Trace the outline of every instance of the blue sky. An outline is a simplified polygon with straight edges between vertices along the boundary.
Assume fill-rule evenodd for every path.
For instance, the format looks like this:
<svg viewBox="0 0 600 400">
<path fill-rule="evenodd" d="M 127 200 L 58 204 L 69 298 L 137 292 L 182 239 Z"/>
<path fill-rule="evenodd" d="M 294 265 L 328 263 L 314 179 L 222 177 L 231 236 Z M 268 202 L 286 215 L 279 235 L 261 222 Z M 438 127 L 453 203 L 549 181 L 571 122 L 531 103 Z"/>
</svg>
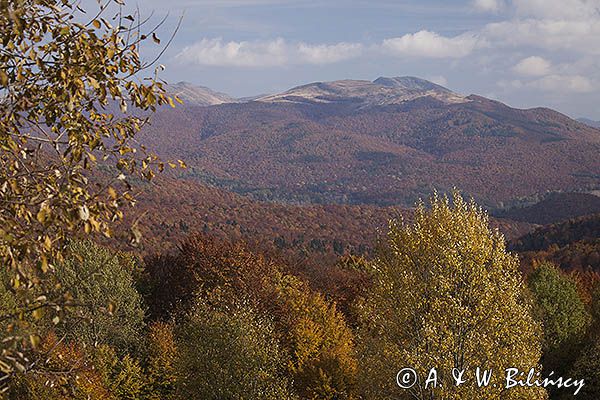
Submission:
<svg viewBox="0 0 600 400">
<path fill-rule="evenodd" d="M 516 107 L 548 106 L 576 117 L 583 116 L 600 119 L 600 18 L 600 0 L 388 0 L 352 1 L 330 0 L 137 0 L 126 0 L 130 6 L 138 4 L 144 16 L 154 10 L 155 18 L 170 13 L 169 22 L 161 32 L 164 39 L 181 13 L 185 12 L 182 28 L 160 62 L 167 67 L 162 76 L 170 82 L 187 81 L 240 97 L 281 91 L 308 82 L 342 79 L 374 79 L 380 76 L 412 75 L 432 80 L 460 93 L 467 94 L 475 93 L 502 101 Z M 149 58 L 155 49 L 147 49 Z"/>
</svg>

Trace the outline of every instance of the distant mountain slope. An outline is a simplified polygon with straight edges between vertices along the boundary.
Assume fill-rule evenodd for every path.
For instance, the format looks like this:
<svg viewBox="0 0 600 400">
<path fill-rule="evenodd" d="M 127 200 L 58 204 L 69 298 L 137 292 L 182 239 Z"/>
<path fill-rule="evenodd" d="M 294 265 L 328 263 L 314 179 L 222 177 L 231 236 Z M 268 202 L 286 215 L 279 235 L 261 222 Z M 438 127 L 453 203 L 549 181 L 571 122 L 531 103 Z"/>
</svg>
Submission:
<svg viewBox="0 0 600 400">
<path fill-rule="evenodd" d="M 455 186 L 490 208 L 512 205 L 515 199 L 549 191 L 575 191 L 600 188 L 600 132 L 557 112 L 543 108 L 520 110 L 473 94 L 457 102 L 449 102 L 423 93 L 434 92 L 446 97 L 448 90 L 415 78 L 381 78 L 376 86 L 383 88 L 384 94 L 398 84 L 401 92 L 415 90 L 421 93 L 418 97 L 395 104 L 375 105 L 380 99 L 369 82 L 344 81 L 340 84 L 311 84 L 299 90 L 311 101 L 287 101 L 288 94 L 277 95 L 269 101 L 224 104 L 206 107 L 189 106 L 161 109 L 152 118 L 152 125 L 143 132 L 145 143 L 164 157 L 185 159 L 189 166 L 185 176 L 259 199 L 299 203 L 337 203 L 411 206 L 417 198 L 429 195 L 434 188 L 445 192 Z M 324 93 L 342 101 L 323 100 Z"/>
<path fill-rule="evenodd" d="M 574 219 L 568 221 L 539 228 L 517 239 L 513 239 L 508 246 L 510 250 L 520 252 L 524 265 L 531 265 L 534 260 L 546 259 L 555 263 L 565 270 L 584 270 L 591 269 L 600 273 L 600 213 Z"/>
<path fill-rule="evenodd" d="M 344 80 L 329 82 L 318 82 L 293 88 L 283 93 L 258 98 L 256 101 L 272 103 L 308 103 L 312 104 L 325 103 L 348 103 L 363 106 L 398 104 L 419 98 L 428 96 L 446 103 L 458 103 L 466 101 L 464 97 L 454 93 L 443 87 L 421 79 L 412 77 L 385 78 L 381 77 L 372 82 L 357 80 Z"/>
<path fill-rule="evenodd" d="M 600 214 L 596 214 L 572 219 L 567 221 L 538 228 L 527 234 L 510 242 L 510 249 L 520 252 L 546 250 L 553 246 L 562 247 L 574 243 L 582 241 L 600 239 Z"/>
<path fill-rule="evenodd" d="M 236 102 L 235 99 L 226 94 L 214 91 L 206 87 L 196 86 L 186 82 L 179 82 L 179 83 L 168 85 L 167 90 L 170 94 L 178 96 L 182 100 L 189 105 L 196 105 L 205 106 Z"/>
<path fill-rule="evenodd" d="M 580 122 L 592 127 L 596 128 L 600 128 L 600 121 L 596 121 L 586 118 L 578 118 L 577 120 Z"/>
<path fill-rule="evenodd" d="M 261 202 L 187 179 L 175 179 L 164 175 L 158 177 L 154 184 L 141 186 L 142 193 L 134 210 L 128 214 L 131 219 L 141 218 L 140 228 L 143 233 L 143 247 L 147 252 L 173 247 L 190 234 L 201 232 L 230 240 L 256 241 L 263 247 L 274 248 L 287 253 L 317 254 L 322 257 L 345 253 L 364 253 L 372 250 L 381 232 L 385 232 L 389 219 L 401 216 L 406 220 L 411 220 L 413 210 L 399 207 L 382 207 L 363 205 L 293 205 Z M 509 239 L 519 236 L 533 228 L 530 224 L 492 218 L 491 224 L 502 231 Z"/>
<path fill-rule="evenodd" d="M 510 209 L 494 213 L 495 216 L 519 221 L 542 225 L 552 224 L 586 215 L 600 213 L 600 197 L 591 194 L 581 193 L 552 193 L 547 196 L 537 203 L 529 206 Z"/>
</svg>

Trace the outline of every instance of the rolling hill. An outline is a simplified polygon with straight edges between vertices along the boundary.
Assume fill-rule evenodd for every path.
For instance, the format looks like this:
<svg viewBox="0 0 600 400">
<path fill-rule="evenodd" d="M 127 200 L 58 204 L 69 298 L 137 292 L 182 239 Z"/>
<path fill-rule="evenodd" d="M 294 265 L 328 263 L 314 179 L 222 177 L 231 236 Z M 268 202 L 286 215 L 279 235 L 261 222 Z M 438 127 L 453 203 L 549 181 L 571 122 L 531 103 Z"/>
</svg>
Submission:
<svg viewBox="0 0 600 400">
<path fill-rule="evenodd" d="M 577 120 L 589 126 L 596 128 L 600 128 L 600 121 L 597 121 L 586 118 L 578 118 Z"/>
<path fill-rule="evenodd" d="M 341 254 L 366 254 L 373 250 L 378 240 L 387 230 L 388 221 L 392 218 L 402 218 L 408 221 L 412 219 L 412 209 L 393 206 L 383 207 L 368 205 L 297 205 L 262 202 L 217 188 L 211 187 L 190 179 L 176 179 L 161 175 L 153 184 L 146 184 L 138 187 L 140 194 L 138 203 L 129 215 L 129 223 L 139 218 L 142 235 L 142 254 L 173 248 L 189 235 L 203 233 L 222 239 L 249 241 L 265 249 L 273 249 L 289 255 L 317 255 L 321 263 L 332 262 Z M 534 227 L 529 223 L 492 218 L 491 224 L 500 230 L 510 239 L 522 236 Z"/>
<path fill-rule="evenodd" d="M 591 271 L 600 272 L 600 214 L 593 214 L 538 228 L 519 238 L 511 240 L 508 246 L 510 250 L 519 252 L 522 257 L 522 262 L 526 267 L 531 265 L 534 260 L 550 260 L 565 270 Z"/>
<path fill-rule="evenodd" d="M 600 131 L 552 110 L 543 108 L 520 110 L 476 95 L 462 96 L 435 84 L 416 78 L 380 78 L 374 81 L 340 81 L 305 85 L 280 94 L 265 96 L 253 101 L 201 106 L 191 103 L 175 109 L 163 108 L 152 117 L 152 125 L 143 132 L 143 142 L 166 158 L 183 158 L 190 167 L 181 177 L 207 183 L 257 199 L 293 203 L 331 203 L 411 206 L 417 198 L 430 194 L 433 188 L 444 192 L 456 186 L 489 208 L 506 207 L 525 198 L 549 191 L 574 191 L 600 188 Z"/>
<path fill-rule="evenodd" d="M 586 193 L 550 193 L 540 201 L 534 204 L 522 207 L 517 207 L 492 213 L 497 217 L 541 225 L 555 224 L 567 220 L 587 215 L 600 213 L 600 196 Z"/>
</svg>

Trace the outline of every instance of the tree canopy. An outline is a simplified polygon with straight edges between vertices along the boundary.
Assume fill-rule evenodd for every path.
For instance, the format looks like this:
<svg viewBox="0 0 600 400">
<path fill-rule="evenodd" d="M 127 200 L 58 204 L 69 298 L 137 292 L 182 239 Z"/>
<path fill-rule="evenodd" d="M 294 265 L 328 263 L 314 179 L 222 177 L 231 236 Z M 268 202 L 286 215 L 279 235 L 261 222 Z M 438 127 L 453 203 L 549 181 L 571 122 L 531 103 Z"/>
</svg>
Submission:
<svg viewBox="0 0 600 400">
<path fill-rule="evenodd" d="M 472 398 L 493 399 L 543 398 L 545 393 L 536 389 L 519 389 L 499 390 L 504 386 L 501 375 L 494 374 L 490 386 L 477 388 L 473 375 L 476 367 L 498 371 L 513 367 L 526 371 L 538 365 L 540 354 L 540 327 L 532 317 L 531 306 L 524 289 L 524 283 L 518 271 L 518 258 L 506 252 L 503 237 L 496 231 L 490 230 L 486 213 L 472 202 L 467 202 L 456 191 L 452 198 L 433 196 L 428 207 L 419 203 L 413 224 L 391 221 L 387 243 L 371 266 L 376 276 L 374 286 L 361 307 L 363 318 L 362 340 L 364 369 L 362 384 L 366 390 L 366 398 L 372 399 L 393 397 L 427 399 L 433 398 L 458 399 Z M 396 374 L 404 367 L 414 368 L 421 378 L 420 384 L 404 391 L 396 386 Z M 444 386 L 424 388 L 423 384 L 432 366 L 444 375 L 440 381 Z M 471 380 L 458 387 L 454 386 L 450 373 L 454 368 L 465 371 Z"/>
</svg>

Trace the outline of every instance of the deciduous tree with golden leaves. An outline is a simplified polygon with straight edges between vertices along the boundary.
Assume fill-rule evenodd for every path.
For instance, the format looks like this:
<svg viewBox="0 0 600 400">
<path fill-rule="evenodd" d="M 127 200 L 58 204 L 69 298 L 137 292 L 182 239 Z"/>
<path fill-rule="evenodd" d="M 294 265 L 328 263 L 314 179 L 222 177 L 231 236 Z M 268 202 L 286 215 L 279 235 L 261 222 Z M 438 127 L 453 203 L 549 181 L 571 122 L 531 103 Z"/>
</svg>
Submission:
<svg viewBox="0 0 600 400">
<path fill-rule="evenodd" d="M 65 309 L 66 298 L 50 298 L 46 282 L 64 256 L 66 240 L 79 232 L 112 235 L 111 225 L 123 216 L 122 207 L 135 199 L 127 178 L 136 175 L 149 180 L 164 165 L 142 147 L 134 145 L 133 138 L 146 120 L 130 111 L 141 110 L 147 114 L 161 104 L 174 104 L 155 74 L 144 81 L 143 72 L 153 64 L 153 60 L 145 62 L 139 54 L 140 44 L 149 37 L 160 43 L 154 27 L 143 36 L 144 22 L 139 15 L 124 15 L 121 0 L 100 1 L 98 10 L 85 14 L 76 0 L 1 0 L 0 5 L 0 268 L 8 270 L 12 288 L 30 293 L 11 313 L 0 315 L 0 324 L 10 320 L 11 328 L 31 314 L 50 313 Z M 0 375 L 28 369 L 27 349 L 39 343 L 39 336 L 33 331 L 30 336 L 20 337 L 10 332 L 0 346 Z M 104 179 L 92 179 L 95 168 L 101 164 L 105 170 Z"/>
<path fill-rule="evenodd" d="M 545 391 L 535 388 L 518 388 L 504 389 L 504 370 L 511 367 L 525 371 L 538 366 L 541 352 L 540 328 L 531 315 L 531 308 L 518 267 L 518 258 L 506 251 L 503 237 L 496 231 L 490 230 L 486 213 L 472 202 L 467 202 L 456 191 L 452 198 L 433 196 L 429 206 L 418 204 L 413 224 L 391 221 L 387 244 L 372 265 L 376 278 L 373 290 L 360 306 L 363 326 L 361 330 L 363 374 L 361 385 L 366 399 L 410 398 L 417 399 L 538 399 L 546 397 Z M 401 389 L 396 383 L 396 374 L 404 367 L 415 368 L 421 380 L 410 389 Z M 487 387 L 477 388 L 474 374 L 477 367 L 494 370 L 492 380 Z M 425 381 L 432 367 L 438 369 L 440 385 L 424 389 Z M 451 373 L 454 368 L 466 371 L 464 376 L 469 381 L 458 387 L 454 386 Z"/>
</svg>

